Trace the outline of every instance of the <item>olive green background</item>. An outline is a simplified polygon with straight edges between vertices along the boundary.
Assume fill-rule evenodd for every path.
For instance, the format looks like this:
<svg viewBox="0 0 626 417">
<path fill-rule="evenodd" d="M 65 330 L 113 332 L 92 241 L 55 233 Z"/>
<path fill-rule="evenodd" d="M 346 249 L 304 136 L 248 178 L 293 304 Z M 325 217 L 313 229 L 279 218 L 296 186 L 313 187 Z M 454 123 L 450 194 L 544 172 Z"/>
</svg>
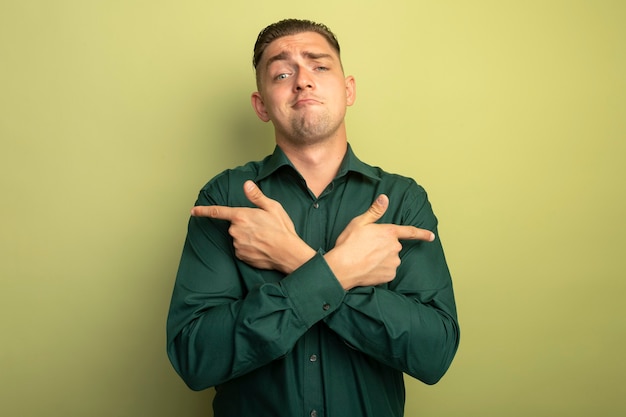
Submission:
<svg viewBox="0 0 626 417">
<path fill-rule="evenodd" d="M 359 158 L 416 179 L 429 191 L 454 279 L 462 331 L 460 350 L 447 376 L 432 388 L 407 378 L 407 416 L 620 416 L 626 414 L 624 272 L 626 221 L 626 2 L 616 0 L 438 1 L 178 1 L 0 0 L 0 414 L 4 416 L 210 416 L 211 391 L 191 393 L 170 367 L 165 352 L 165 319 L 189 211 L 201 186 L 220 170 L 265 156 L 273 147 L 272 127 L 257 120 L 248 101 L 254 86 L 250 55 L 257 33 L 267 24 L 289 16 L 325 21 L 337 34 L 343 48 L 344 68 L 357 79 L 357 101 L 348 114 L 348 136 Z"/>
</svg>

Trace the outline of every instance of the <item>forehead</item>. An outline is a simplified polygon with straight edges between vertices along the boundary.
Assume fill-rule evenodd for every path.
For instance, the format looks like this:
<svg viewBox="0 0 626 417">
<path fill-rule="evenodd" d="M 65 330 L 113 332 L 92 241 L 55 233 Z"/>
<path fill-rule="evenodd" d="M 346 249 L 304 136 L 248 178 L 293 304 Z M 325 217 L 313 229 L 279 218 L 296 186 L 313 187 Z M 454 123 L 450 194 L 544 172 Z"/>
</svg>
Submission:
<svg viewBox="0 0 626 417">
<path fill-rule="evenodd" d="M 265 66 L 269 60 L 279 55 L 288 56 L 300 56 L 309 53 L 317 53 L 330 54 L 334 59 L 339 59 L 337 53 L 323 36 L 315 32 L 304 32 L 296 34 L 280 37 L 269 44 L 264 52 L 262 60 Z"/>
</svg>

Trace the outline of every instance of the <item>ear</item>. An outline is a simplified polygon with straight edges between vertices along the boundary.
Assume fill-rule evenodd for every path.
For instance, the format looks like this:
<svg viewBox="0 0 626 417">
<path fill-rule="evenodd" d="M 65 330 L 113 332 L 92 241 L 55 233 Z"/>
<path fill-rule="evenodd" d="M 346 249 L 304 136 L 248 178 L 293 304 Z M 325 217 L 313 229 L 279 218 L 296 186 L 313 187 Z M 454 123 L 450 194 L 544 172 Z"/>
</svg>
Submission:
<svg viewBox="0 0 626 417">
<path fill-rule="evenodd" d="M 356 98 L 356 85 L 355 80 L 353 76 L 349 76 L 345 78 L 346 90 L 346 102 L 348 106 L 350 106 L 355 102 Z"/>
<path fill-rule="evenodd" d="M 251 103 L 258 117 L 264 122 L 268 122 L 270 119 L 269 115 L 266 110 L 263 100 L 259 92 L 254 92 L 251 96 Z"/>
</svg>

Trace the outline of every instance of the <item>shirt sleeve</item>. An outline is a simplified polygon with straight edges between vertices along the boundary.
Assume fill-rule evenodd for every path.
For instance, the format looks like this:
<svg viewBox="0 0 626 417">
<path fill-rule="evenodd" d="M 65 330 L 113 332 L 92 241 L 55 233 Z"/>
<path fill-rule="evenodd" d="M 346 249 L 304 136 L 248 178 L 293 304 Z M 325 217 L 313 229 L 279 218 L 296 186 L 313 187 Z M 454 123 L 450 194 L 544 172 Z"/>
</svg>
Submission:
<svg viewBox="0 0 626 417">
<path fill-rule="evenodd" d="M 330 314 L 340 306 L 345 293 L 319 253 L 287 277 L 275 271 L 263 271 L 252 268 L 235 258 L 231 237 L 228 233 L 229 223 L 225 221 L 191 217 L 170 306 L 167 324 L 167 351 L 174 368 L 191 389 L 199 390 L 213 386 L 252 371 L 288 353 L 307 329 Z M 211 190 L 203 189 L 196 205 L 224 205 L 229 203 L 217 186 Z"/>
<path fill-rule="evenodd" d="M 325 320 L 326 324 L 341 337 L 349 346 L 366 354 L 385 364 L 408 374 L 428 384 L 435 384 L 446 372 L 456 352 L 459 342 L 459 328 L 451 278 L 437 230 L 437 221 L 423 188 L 414 183 L 413 192 L 407 193 L 401 210 L 402 218 L 395 219 L 383 218 L 381 223 L 409 224 L 433 231 L 437 237 L 434 242 L 402 241 L 403 248 L 400 254 L 401 262 L 395 279 L 388 284 L 374 287 L 357 287 L 348 292 L 339 308 Z"/>
</svg>

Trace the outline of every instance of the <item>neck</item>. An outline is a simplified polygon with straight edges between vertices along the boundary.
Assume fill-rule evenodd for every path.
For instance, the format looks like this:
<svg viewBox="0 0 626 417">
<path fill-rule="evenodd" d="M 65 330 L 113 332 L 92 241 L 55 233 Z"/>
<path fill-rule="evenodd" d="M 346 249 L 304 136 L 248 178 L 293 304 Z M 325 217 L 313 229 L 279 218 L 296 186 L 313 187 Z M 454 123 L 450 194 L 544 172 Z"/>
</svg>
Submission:
<svg viewBox="0 0 626 417">
<path fill-rule="evenodd" d="M 305 145 L 301 144 L 295 145 L 292 143 L 277 143 L 286 155 L 306 181 L 308 187 L 315 196 L 319 196 L 332 181 L 338 173 L 341 164 L 347 150 L 347 141 L 345 139 Z"/>
</svg>

